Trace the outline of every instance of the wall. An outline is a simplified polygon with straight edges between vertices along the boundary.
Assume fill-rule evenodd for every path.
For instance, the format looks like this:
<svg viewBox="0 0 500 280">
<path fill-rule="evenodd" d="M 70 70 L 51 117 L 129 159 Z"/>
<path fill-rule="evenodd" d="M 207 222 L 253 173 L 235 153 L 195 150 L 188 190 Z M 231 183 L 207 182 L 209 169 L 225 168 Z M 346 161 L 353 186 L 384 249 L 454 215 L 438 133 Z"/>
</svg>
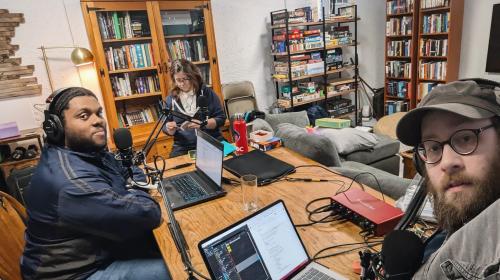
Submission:
<svg viewBox="0 0 500 280">
<path fill-rule="evenodd" d="M 62 0 L 47 0 L 43 1 L 23 0 L 0 0 L 0 8 L 7 9 L 12 13 L 24 13 L 25 22 L 15 29 L 15 36 L 11 43 L 20 45 L 20 49 L 16 52 L 14 57 L 22 57 L 22 65 L 35 65 L 34 75 L 42 86 L 42 96 L 20 97 L 0 100 L 0 123 L 16 120 L 19 128 L 25 129 L 39 126 L 44 115 L 33 108 L 33 104 L 43 104 L 51 92 L 41 53 L 37 48 L 43 45 L 47 47 L 54 46 L 69 46 L 73 45 L 65 15 Z M 71 49 L 57 49 L 55 50 L 47 50 L 47 54 L 55 88 L 70 86 L 81 86 L 77 71 L 70 59 Z M 81 10 L 78 0 L 65 0 L 71 26 L 75 39 L 75 44 L 81 46 L 89 48 Z M 101 97 L 96 75 L 93 66 L 85 66 L 80 68 L 82 80 L 82 85 L 94 91 Z"/>
<path fill-rule="evenodd" d="M 286 8 L 290 10 L 309 5 L 310 1 L 304 0 L 273 1 L 263 0 L 245 1 L 223 0 L 212 0 L 212 9 L 222 83 L 244 80 L 249 80 L 253 82 L 256 93 L 258 105 L 261 110 L 266 110 L 276 99 L 275 86 L 271 79 L 273 58 L 270 54 L 271 32 L 269 28 L 270 18 L 270 11 Z M 358 27 L 358 41 L 361 43 L 358 50 L 358 56 L 360 65 L 360 75 L 373 87 L 383 87 L 384 73 L 384 44 L 383 35 L 385 31 L 385 6 L 381 0 L 358 0 L 358 11 L 360 19 Z"/>
<path fill-rule="evenodd" d="M 486 73 L 485 71 L 491 23 L 493 4 L 499 4 L 500 0 L 483 0 L 479 1 L 475 0 L 465 0 L 464 11 L 461 57 L 459 73 L 459 78 L 466 78 L 479 77 L 500 82 L 500 73 Z"/>
</svg>

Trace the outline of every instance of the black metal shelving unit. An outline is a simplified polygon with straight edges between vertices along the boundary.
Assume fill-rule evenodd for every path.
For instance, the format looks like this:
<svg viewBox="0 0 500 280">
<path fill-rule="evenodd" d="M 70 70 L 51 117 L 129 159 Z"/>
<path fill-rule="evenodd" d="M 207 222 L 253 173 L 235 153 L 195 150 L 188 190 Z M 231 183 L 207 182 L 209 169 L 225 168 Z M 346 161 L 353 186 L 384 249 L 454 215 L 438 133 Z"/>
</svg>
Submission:
<svg viewBox="0 0 500 280">
<path fill-rule="evenodd" d="M 287 30 L 281 33 L 285 35 L 285 43 L 286 53 L 272 53 L 273 57 L 273 61 L 278 61 L 280 57 L 286 56 L 286 60 L 288 63 L 288 79 L 274 79 L 277 100 L 284 99 L 280 97 L 280 85 L 287 84 L 290 90 L 290 95 L 289 106 L 285 106 L 287 110 L 293 111 L 296 107 L 314 104 L 322 103 L 326 111 L 328 99 L 335 97 L 354 93 L 354 102 L 355 108 L 353 112 L 347 114 L 355 114 L 354 120 L 356 125 L 359 125 L 361 120 L 358 115 L 358 101 L 359 97 L 358 90 L 359 77 L 358 56 L 358 45 L 357 22 L 359 19 L 357 13 L 357 5 L 352 5 L 340 7 L 343 9 L 348 8 L 353 8 L 353 14 L 351 18 L 341 19 L 328 19 L 315 22 L 289 23 L 289 14 L 287 10 L 283 9 L 270 12 L 271 24 L 271 35 L 273 39 L 277 30 Z M 297 27 L 305 27 L 307 31 L 312 27 L 318 27 L 320 25 L 323 43 L 323 48 L 305 49 L 302 51 L 292 52 L 290 48 L 290 28 Z M 314 52 L 321 52 L 324 65 L 322 74 L 308 75 L 292 78 L 292 64 L 291 56 L 298 54 L 311 53 Z M 323 97 L 298 104 L 294 102 L 293 83 L 303 80 L 311 80 L 318 77 L 323 77 Z M 351 44 L 341 45 L 330 47 L 327 46 L 325 32 L 330 25 L 340 25 L 354 23 L 354 29 L 351 36 L 352 40 Z M 347 67 L 343 65 L 341 69 L 329 71 L 326 59 L 327 51 L 339 48 L 346 48 L 349 47 L 354 47 L 354 54 L 350 59 L 353 63 Z M 336 80 L 329 80 L 329 76 L 334 74 L 337 75 L 336 79 L 341 80 L 343 71 L 353 71 L 352 79 L 354 80 L 354 90 L 349 90 L 349 92 L 337 94 L 329 97 L 327 89 L 330 82 L 334 82 Z M 286 13 L 285 23 L 276 24 L 273 15 Z M 326 8 L 322 7 L 323 16 Z M 335 6 L 333 6 L 333 11 L 335 11 Z"/>
</svg>

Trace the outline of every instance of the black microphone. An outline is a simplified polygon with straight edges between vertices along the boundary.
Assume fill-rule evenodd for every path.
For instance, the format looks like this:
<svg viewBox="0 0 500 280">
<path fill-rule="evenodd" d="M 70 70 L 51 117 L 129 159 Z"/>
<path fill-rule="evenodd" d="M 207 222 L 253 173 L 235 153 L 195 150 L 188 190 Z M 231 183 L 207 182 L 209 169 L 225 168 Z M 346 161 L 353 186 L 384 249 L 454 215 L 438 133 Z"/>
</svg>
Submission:
<svg viewBox="0 0 500 280">
<path fill-rule="evenodd" d="M 401 280 L 410 279 L 420 267 L 422 263 L 424 251 L 424 245 L 422 241 L 418 236 L 411 232 L 402 230 L 394 230 L 385 237 L 382 245 L 381 256 L 382 265 L 385 273 L 384 279 L 391 280 Z"/>
<path fill-rule="evenodd" d="M 132 136 L 130 132 L 127 128 L 117 128 L 113 134 L 113 139 L 118 150 L 117 154 L 115 156 L 116 159 L 122 162 L 122 164 L 128 171 L 130 178 L 133 178 L 133 173 L 131 167 L 133 164 L 133 158 L 134 156 L 132 147 L 133 143 Z"/>
<path fill-rule="evenodd" d="M 197 104 L 199 108 L 199 118 L 201 122 L 202 120 L 202 126 L 206 125 L 208 118 L 208 102 L 207 98 L 203 95 L 199 95 L 197 99 Z"/>
</svg>

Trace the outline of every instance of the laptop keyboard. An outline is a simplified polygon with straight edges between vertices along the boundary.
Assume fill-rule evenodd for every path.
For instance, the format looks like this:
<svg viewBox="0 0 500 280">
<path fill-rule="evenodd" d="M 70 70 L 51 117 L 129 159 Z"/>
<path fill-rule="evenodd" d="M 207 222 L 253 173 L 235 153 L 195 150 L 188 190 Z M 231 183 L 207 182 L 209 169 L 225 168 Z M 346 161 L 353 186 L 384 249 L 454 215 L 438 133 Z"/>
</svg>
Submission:
<svg viewBox="0 0 500 280">
<path fill-rule="evenodd" d="M 208 193 L 203 189 L 199 183 L 194 180 L 191 176 L 187 175 L 182 175 L 184 176 L 177 177 L 169 181 L 172 182 L 171 183 L 186 202 L 193 201 L 205 197 Z"/>
<path fill-rule="evenodd" d="M 335 280 L 335 279 L 314 268 L 307 269 L 309 270 L 297 279 L 298 280 Z"/>
</svg>

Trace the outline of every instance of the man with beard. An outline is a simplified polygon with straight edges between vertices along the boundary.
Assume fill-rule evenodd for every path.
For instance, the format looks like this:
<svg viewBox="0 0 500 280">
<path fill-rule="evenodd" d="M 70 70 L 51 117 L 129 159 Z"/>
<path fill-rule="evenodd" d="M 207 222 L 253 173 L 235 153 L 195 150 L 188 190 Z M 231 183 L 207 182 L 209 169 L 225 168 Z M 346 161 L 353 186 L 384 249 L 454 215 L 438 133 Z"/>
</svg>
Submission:
<svg viewBox="0 0 500 280">
<path fill-rule="evenodd" d="M 44 129 L 47 135 L 47 141 L 30 185 L 25 192 L 25 198 L 28 216 L 25 248 L 21 261 L 21 269 L 24 279 L 170 279 L 168 270 L 164 263 L 154 242 L 151 231 L 161 223 L 161 213 L 159 205 L 144 191 L 125 188 L 129 172 L 107 150 L 106 123 L 102 115 L 103 110 L 94 94 L 85 88 L 72 87 L 56 91 L 45 114 Z M 134 179 L 144 181 L 146 177 L 138 168 L 134 168 Z"/>
<path fill-rule="evenodd" d="M 500 223 L 498 218 L 500 211 L 500 133 L 500 93 L 491 85 L 479 85 L 473 81 L 458 81 L 436 87 L 422 100 L 417 109 L 410 111 L 400 121 L 397 127 L 397 134 L 400 141 L 408 145 L 415 146 L 416 156 L 420 159 L 427 184 L 427 188 L 433 200 L 434 211 L 439 227 L 442 231 L 436 238 L 427 243 L 426 252 L 433 251 L 418 272 L 414 275 L 414 279 L 480 279 L 500 277 L 499 267 L 500 261 Z M 439 235 L 444 237 L 439 241 Z"/>
</svg>

